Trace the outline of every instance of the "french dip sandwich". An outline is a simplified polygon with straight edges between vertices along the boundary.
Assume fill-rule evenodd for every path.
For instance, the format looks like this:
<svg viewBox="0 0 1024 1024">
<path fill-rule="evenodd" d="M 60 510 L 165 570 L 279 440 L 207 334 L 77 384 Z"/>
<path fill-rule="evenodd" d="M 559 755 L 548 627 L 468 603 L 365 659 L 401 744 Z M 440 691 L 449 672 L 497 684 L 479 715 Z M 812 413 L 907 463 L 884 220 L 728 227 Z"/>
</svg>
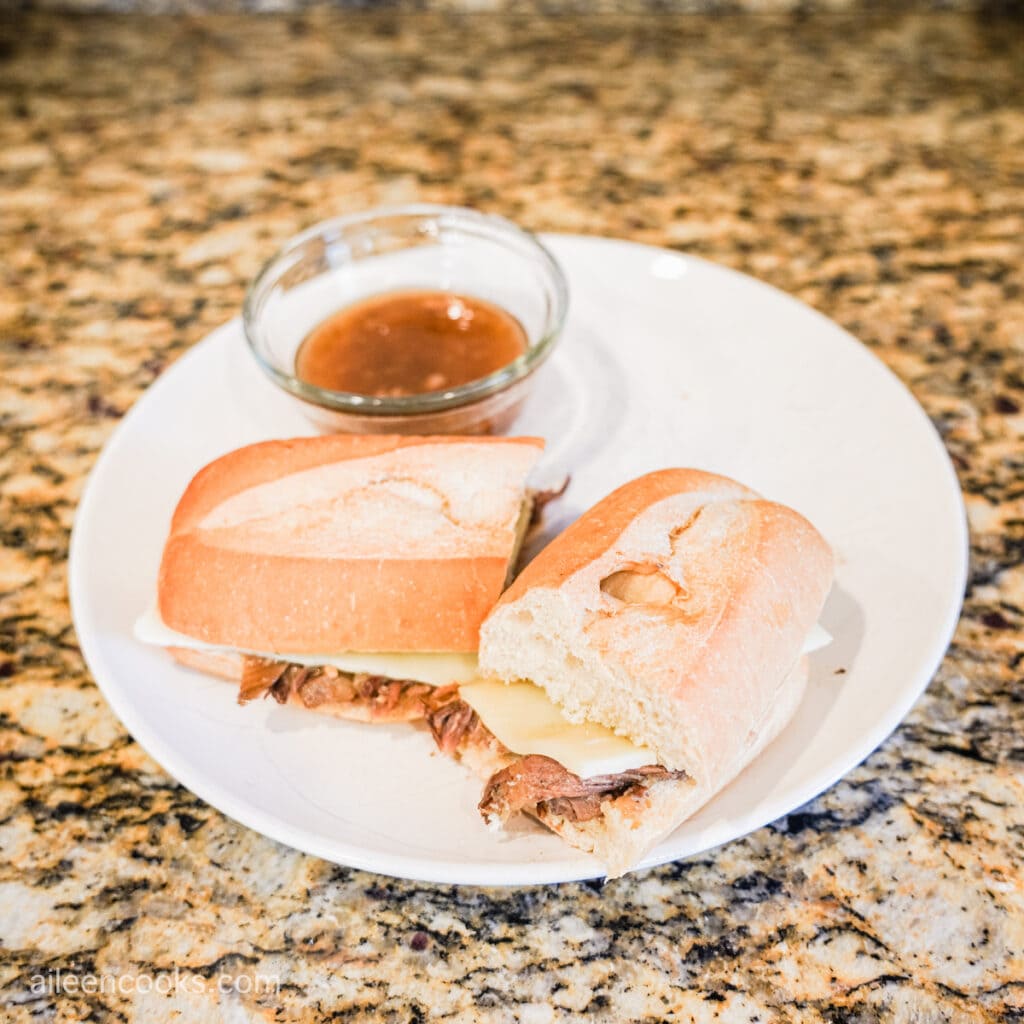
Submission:
<svg viewBox="0 0 1024 1024">
<path fill-rule="evenodd" d="M 428 723 L 441 750 L 461 759 L 487 779 L 479 810 L 493 826 L 525 811 L 574 846 L 595 854 L 615 877 L 635 866 L 647 851 L 729 783 L 786 726 L 800 702 L 807 680 L 807 652 L 830 638 L 816 624 L 832 582 L 833 562 L 829 546 L 806 518 L 729 479 L 696 470 L 668 469 L 633 480 L 598 503 L 541 552 L 504 594 L 482 626 L 478 665 L 486 681 L 442 688 L 428 696 Z"/>
<path fill-rule="evenodd" d="M 175 510 L 160 566 L 156 606 L 136 623 L 137 638 L 167 648 L 180 663 L 236 682 L 241 704 L 261 696 L 355 720 L 400 721 L 423 717 L 422 698 L 436 686 L 474 679 L 480 625 L 509 581 L 531 515 L 532 497 L 525 483 L 544 446 L 539 438 L 333 436 L 258 443 L 225 455 L 197 473 Z"/>
</svg>

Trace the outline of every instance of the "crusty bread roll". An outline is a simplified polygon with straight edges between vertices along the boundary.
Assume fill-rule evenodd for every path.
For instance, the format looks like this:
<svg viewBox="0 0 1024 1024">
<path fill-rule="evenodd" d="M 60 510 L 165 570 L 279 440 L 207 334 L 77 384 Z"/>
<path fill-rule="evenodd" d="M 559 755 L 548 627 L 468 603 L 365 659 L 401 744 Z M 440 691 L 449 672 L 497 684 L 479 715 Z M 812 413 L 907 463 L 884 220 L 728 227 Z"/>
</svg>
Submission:
<svg viewBox="0 0 1024 1024">
<path fill-rule="evenodd" d="M 613 873 L 620 873 L 736 776 L 787 723 L 797 707 L 807 679 L 801 647 L 818 618 L 832 582 L 832 551 L 804 517 L 726 478 L 696 470 L 672 469 L 650 474 L 628 483 L 594 506 L 545 549 L 512 584 L 483 624 L 479 657 L 481 672 L 505 681 L 528 680 L 543 688 L 570 721 L 599 723 L 654 753 L 657 763 L 686 777 L 650 783 L 643 803 L 638 792 L 605 805 L 603 816 L 582 823 L 542 819 L 571 843 L 599 854 Z"/>
<path fill-rule="evenodd" d="M 475 652 L 480 624 L 505 585 L 524 526 L 525 479 L 543 449 L 541 439 L 366 436 L 339 435 L 256 444 L 225 455 L 202 470 L 189 485 L 174 514 L 159 573 L 158 610 L 168 628 L 207 643 L 263 652 Z"/>
</svg>

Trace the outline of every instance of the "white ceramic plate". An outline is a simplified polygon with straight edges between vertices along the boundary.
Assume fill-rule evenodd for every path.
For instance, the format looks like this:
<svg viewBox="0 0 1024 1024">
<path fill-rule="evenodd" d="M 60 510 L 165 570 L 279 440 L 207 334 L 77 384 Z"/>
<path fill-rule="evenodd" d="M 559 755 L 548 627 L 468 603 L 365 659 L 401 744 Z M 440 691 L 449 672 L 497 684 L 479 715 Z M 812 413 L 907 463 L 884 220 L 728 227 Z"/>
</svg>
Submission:
<svg viewBox="0 0 1024 1024">
<path fill-rule="evenodd" d="M 806 514 L 833 544 L 838 558 L 837 581 L 821 620 L 836 642 L 812 657 L 812 683 L 794 721 L 754 765 L 646 858 L 645 866 L 666 862 L 727 842 L 798 808 L 866 757 L 902 719 L 940 662 L 957 620 L 966 574 L 966 520 L 955 475 L 933 427 L 903 385 L 857 341 L 819 314 L 766 285 L 703 261 L 625 242 L 557 236 L 547 239 L 570 279 L 572 302 L 567 330 L 516 429 L 550 439 L 544 474 L 572 473 L 571 487 L 549 516 L 549 536 L 619 484 L 648 470 L 673 465 L 701 467 L 735 477 Z M 530 823 L 499 835 L 486 830 L 475 810 L 482 783 L 435 752 L 427 731 L 411 726 L 364 727 L 265 702 L 238 708 L 234 687 L 175 666 L 165 654 L 133 640 L 132 622 L 151 600 L 162 546 L 174 504 L 196 469 L 223 452 L 257 440 L 310 433 L 306 420 L 251 364 L 238 320 L 214 332 L 163 375 L 126 416 L 99 459 L 80 505 L 71 550 L 70 587 L 75 622 L 85 658 L 108 701 L 137 740 L 179 781 L 226 814 L 276 840 L 341 864 L 428 881 L 491 884 L 541 883 L 600 876 L 602 866 Z"/>
</svg>

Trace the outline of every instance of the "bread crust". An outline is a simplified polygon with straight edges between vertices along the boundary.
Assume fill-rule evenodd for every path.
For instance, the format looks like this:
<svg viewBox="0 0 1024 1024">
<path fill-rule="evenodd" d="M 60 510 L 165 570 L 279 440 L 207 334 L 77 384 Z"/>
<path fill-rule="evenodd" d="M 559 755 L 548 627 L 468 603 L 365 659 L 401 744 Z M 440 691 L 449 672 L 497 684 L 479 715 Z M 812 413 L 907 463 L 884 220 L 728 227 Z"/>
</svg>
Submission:
<svg viewBox="0 0 1024 1024">
<path fill-rule="evenodd" d="M 209 546 L 189 533 L 169 539 L 160 576 L 160 613 L 168 627 L 211 644 L 277 653 L 382 652 L 473 652 L 477 649 L 479 625 L 500 593 L 506 577 L 506 559 L 486 558 L 452 560 L 332 560 L 327 562 L 281 557 L 255 559 L 246 553 Z"/>
<path fill-rule="evenodd" d="M 259 442 L 227 453 L 202 468 L 193 479 L 180 500 L 172 518 L 171 535 L 189 530 L 225 499 L 244 490 L 289 474 L 344 460 L 372 457 L 400 449 L 450 442 L 470 441 L 474 443 L 499 445 L 508 443 L 531 444 L 542 450 L 544 442 L 538 438 L 473 437 L 465 439 L 455 437 L 340 434 Z"/>
<path fill-rule="evenodd" d="M 655 503 L 681 493 L 702 492 L 714 498 L 754 499 L 759 497 L 756 492 L 728 478 L 697 469 L 669 468 L 647 474 L 618 488 L 587 511 L 556 538 L 529 564 L 502 596 L 500 605 L 509 605 L 532 587 L 557 586 L 604 553 L 633 521 Z"/>
<path fill-rule="evenodd" d="M 317 557 L 259 550 L 267 531 L 254 539 L 244 525 L 207 527 L 234 497 L 304 471 L 426 446 L 493 445 L 496 459 L 516 446 L 515 473 L 538 456 L 544 441 L 536 438 L 453 438 L 340 435 L 258 443 L 225 455 L 200 471 L 189 485 L 174 514 L 159 573 L 158 608 L 169 628 L 212 644 L 280 653 L 441 651 L 470 652 L 477 650 L 479 625 L 502 591 L 516 540 L 514 528 L 501 524 L 459 532 L 458 522 L 450 528 L 449 548 L 436 557 L 396 557 L 370 552 L 330 548 L 332 523 L 302 527 L 301 542 L 314 549 L 323 530 L 325 555 Z M 404 459 L 402 484 L 417 488 L 417 460 Z M 534 454 L 520 459 L 524 446 Z M 424 483 L 421 490 L 437 493 Z"/>
</svg>

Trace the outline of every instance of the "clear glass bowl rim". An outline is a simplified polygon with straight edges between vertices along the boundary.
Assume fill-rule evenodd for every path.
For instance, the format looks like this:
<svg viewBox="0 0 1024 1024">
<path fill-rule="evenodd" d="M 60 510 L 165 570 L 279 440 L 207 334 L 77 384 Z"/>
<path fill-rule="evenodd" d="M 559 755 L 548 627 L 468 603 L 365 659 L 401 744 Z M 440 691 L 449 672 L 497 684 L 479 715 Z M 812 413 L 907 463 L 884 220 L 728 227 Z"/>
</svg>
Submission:
<svg viewBox="0 0 1024 1024">
<path fill-rule="evenodd" d="M 359 415 L 400 416 L 442 411 L 468 405 L 501 391 L 532 373 L 549 355 L 563 327 L 568 308 L 568 286 L 563 270 L 549 249 L 532 233 L 503 217 L 466 207 L 441 204 L 407 204 L 379 207 L 323 220 L 287 240 L 263 266 L 247 290 L 243 304 L 243 330 L 250 350 L 264 372 L 282 388 L 298 398 L 326 408 Z M 535 251 L 549 279 L 554 302 L 543 336 L 522 355 L 489 375 L 448 390 L 398 397 L 382 397 L 326 389 L 304 382 L 271 361 L 260 350 L 257 328 L 259 298 L 272 284 L 290 256 L 308 242 L 320 236 L 376 221 L 403 218 L 454 218 L 489 230 L 491 234 L 512 236 Z"/>
</svg>

